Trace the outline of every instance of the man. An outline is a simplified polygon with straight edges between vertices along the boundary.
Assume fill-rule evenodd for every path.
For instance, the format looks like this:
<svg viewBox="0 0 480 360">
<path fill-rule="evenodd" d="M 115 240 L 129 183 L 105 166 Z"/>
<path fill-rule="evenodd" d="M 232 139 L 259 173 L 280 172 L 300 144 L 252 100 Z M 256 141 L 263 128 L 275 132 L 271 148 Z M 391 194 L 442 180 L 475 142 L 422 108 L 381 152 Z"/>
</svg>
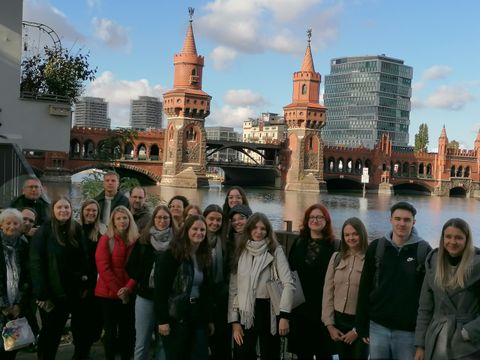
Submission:
<svg viewBox="0 0 480 360">
<path fill-rule="evenodd" d="M 36 221 L 35 225 L 39 226 L 49 219 L 50 213 L 50 206 L 48 202 L 42 197 L 43 189 L 42 185 L 39 179 L 35 177 L 31 176 L 24 181 L 21 195 L 12 201 L 11 207 L 15 208 L 21 211 L 24 208 L 28 207 L 33 209 L 37 214 Z"/>
<path fill-rule="evenodd" d="M 130 208 L 134 219 L 140 233 L 147 226 L 149 222 L 151 217 L 151 213 L 146 203 L 146 193 L 144 188 L 140 186 L 135 186 L 130 190 L 129 199 Z"/>
<path fill-rule="evenodd" d="M 119 192 L 119 186 L 120 182 L 119 175 L 115 172 L 111 171 L 104 174 L 104 178 L 103 182 L 104 190 L 94 199 L 99 203 L 100 207 L 100 220 L 103 224 L 108 225 L 111 212 L 116 206 L 122 205 L 128 208 L 129 206 L 129 201 L 126 196 Z"/>
<path fill-rule="evenodd" d="M 419 298 L 425 271 L 424 265 L 426 256 L 431 249 L 430 245 L 419 237 L 414 227 L 416 210 L 412 205 L 406 202 L 398 202 L 391 207 L 391 213 L 390 222 L 392 226 L 392 231 L 387 233 L 384 237 L 373 241 L 369 246 L 367 250 L 359 288 L 356 323 L 356 330 L 365 343 L 370 344 L 370 359 L 375 360 L 395 359 L 400 360 L 413 359 L 415 354 L 414 335 Z"/>
<path fill-rule="evenodd" d="M 28 241 L 30 244 L 30 241 L 34 235 L 38 227 L 35 226 L 36 222 L 37 215 L 36 211 L 32 208 L 26 207 L 21 210 L 21 211 L 23 218 L 22 232 L 25 237 Z"/>
</svg>

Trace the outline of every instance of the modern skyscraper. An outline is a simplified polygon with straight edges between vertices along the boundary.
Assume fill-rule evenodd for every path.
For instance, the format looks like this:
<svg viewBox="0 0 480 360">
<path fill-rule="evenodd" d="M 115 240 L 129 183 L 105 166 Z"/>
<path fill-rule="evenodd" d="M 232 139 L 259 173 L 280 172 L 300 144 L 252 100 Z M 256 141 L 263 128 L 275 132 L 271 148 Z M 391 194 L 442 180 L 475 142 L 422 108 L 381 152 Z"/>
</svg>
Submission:
<svg viewBox="0 0 480 360">
<path fill-rule="evenodd" d="M 131 111 L 130 124 L 133 129 L 143 130 L 151 128 L 158 129 L 162 127 L 162 103 L 159 98 L 146 96 L 140 96 L 139 99 L 131 101 Z"/>
<path fill-rule="evenodd" d="M 99 128 L 110 128 L 111 121 L 108 117 L 108 104 L 103 98 L 91 97 L 80 97 L 75 105 L 74 121 L 74 125 L 78 127 Z"/>
<path fill-rule="evenodd" d="M 382 134 L 388 133 L 393 142 L 393 146 L 407 146 L 409 139 L 411 84 L 413 73 L 413 68 L 404 64 L 403 60 L 388 57 L 384 55 L 371 56 L 336 58 L 331 60 L 331 74 L 326 76 L 325 85 L 324 102 L 327 109 L 327 121 L 322 133 L 322 139 L 326 145 L 373 148 Z"/>
</svg>

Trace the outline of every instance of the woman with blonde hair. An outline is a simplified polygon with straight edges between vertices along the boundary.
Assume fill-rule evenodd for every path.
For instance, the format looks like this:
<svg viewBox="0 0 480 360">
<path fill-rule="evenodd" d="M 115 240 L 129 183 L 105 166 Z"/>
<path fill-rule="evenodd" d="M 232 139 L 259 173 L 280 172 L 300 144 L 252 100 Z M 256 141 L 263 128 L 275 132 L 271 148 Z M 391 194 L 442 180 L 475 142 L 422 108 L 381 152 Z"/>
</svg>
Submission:
<svg viewBox="0 0 480 360">
<path fill-rule="evenodd" d="M 134 244 L 139 236 L 136 224 L 130 211 L 125 206 L 118 206 L 111 212 L 107 233 L 100 238 L 96 253 L 96 262 L 98 273 L 98 278 L 95 290 L 95 295 L 100 298 L 104 317 L 104 346 L 106 359 L 113 360 L 117 349 L 117 333 L 118 336 L 122 360 L 129 360 L 133 354 L 135 338 L 134 301 L 132 301 L 135 281 L 128 276 L 125 267 Z"/>
<path fill-rule="evenodd" d="M 474 247 L 470 226 L 461 218 L 452 218 L 445 223 L 442 230 L 439 247 L 428 254 L 426 261 L 426 273 L 422 288 L 419 304 L 415 335 L 415 343 L 416 347 L 415 360 L 431 359 L 440 360 L 454 359 L 471 360 L 480 359 L 480 250 Z"/>
</svg>

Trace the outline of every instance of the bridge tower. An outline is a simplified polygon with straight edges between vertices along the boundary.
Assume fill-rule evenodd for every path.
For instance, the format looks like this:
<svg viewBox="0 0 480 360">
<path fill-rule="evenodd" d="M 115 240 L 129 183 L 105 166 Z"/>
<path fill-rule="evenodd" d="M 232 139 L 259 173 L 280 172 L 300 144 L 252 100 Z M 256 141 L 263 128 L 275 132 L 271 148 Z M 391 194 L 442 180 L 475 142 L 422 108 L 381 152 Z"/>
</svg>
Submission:
<svg viewBox="0 0 480 360">
<path fill-rule="evenodd" d="M 308 42 L 301 70 L 293 73 L 293 88 L 292 103 L 284 107 L 284 117 L 288 130 L 288 139 L 290 154 L 290 166 L 287 172 L 285 190 L 292 191 L 326 192 L 326 184 L 323 178 L 323 144 L 321 138 L 320 129 L 325 125 L 326 117 L 326 108 L 319 103 L 321 77 L 320 73 L 315 72 L 310 43 L 311 39 L 311 30 L 307 30 Z"/>
<path fill-rule="evenodd" d="M 202 74 L 204 63 L 204 57 L 197 54 L 193 28 L 193 8 L 189 8 L 190 19 L 182 51 L 174 56 L 174 80 L 173 89 L 164 94 L 164 108 L 168 121 L 165 138 L 164 160 L 161 185 L 185 188 L 193 188 L 208 186 L 208 181 L 206 175 L 206 134 L 204 124 L 205 118 L 209 115 L 211 96 L 202 90 Z"/>
</svg>

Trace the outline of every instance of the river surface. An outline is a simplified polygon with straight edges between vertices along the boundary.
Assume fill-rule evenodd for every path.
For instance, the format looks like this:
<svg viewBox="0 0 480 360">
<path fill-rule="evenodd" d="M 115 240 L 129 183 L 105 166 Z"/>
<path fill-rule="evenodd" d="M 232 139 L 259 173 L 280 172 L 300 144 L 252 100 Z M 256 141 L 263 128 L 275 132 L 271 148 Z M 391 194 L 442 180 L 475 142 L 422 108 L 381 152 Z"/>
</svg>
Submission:
<svg viewBox="0 0 480 360">
<path fill-rule="evenodd" d="M 321 202 L 329 209 L 332 219 L 336 236 L 339 237 L 342 224 L 348 218 L 354 216 L 359 218 L 365 223 L 371 240 L 381 236 L 391 228 L 389 221 L 389 209 L 394 202 L 401 201 L 409 201 L 417 208 L 416 225 L 418 233 L 434 247 L 438 246 L 439 238 L 443 224 L 452 217 L 461 217 L 471 225 L 475 244 L 480 247 L 480 203 L 477 199 L 421 196 L 380 196 L 376 194 L 367 194 L 365 198 L 355 194 L 319 194 L 288 192 L 278 190 L 254 188 L 246 188 L 248 199 L 252 210 L 265 213 L 271 221 L 274 229 L 279 230 L 285 229 L 284 219 L 292 221 L 293 229 L 298 230 L 302 220 L 302 215 L 307 207 L 317 202 Z M 210 204 L 217 204 L 223 206 L 226 194 L 227 188 L 203 189 L 180 189 L 156 186 L 147 187 L 147 193 L 156 194 L 160 199 L 167 201 L 174 195 L 185 195 L 192 203 L 204 208 Z M 79 184 L 75 183 L 70 184 L 46 183 L 45 188 L 51 199 L 60 194 L 69 196 L 72 200 L 74 208 L 79 208 L 82 200 Z"/>
</svg>

